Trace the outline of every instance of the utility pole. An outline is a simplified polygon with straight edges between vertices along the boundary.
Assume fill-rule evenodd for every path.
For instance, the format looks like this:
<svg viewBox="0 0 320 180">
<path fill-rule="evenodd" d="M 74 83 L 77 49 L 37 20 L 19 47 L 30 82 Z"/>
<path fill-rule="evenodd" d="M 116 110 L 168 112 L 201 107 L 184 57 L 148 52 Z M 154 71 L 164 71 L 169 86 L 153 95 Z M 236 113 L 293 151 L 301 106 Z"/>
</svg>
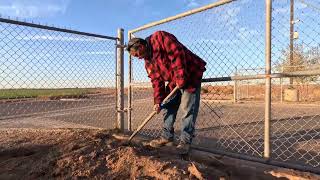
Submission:
<svg viewBox="0 0 320 180">
<path fill-rule="evenodd" d="M 294 22 L 295 24 L 294 19 L 294 0 L 290 0 L 290 59 L 289 66 L 291 69 L 294 64 L 293 63 L 294 47 Z M 291 76 L 290 81 L 290 85 L 294 84 L 293 83 L 293 79 Z"/>
</svg>

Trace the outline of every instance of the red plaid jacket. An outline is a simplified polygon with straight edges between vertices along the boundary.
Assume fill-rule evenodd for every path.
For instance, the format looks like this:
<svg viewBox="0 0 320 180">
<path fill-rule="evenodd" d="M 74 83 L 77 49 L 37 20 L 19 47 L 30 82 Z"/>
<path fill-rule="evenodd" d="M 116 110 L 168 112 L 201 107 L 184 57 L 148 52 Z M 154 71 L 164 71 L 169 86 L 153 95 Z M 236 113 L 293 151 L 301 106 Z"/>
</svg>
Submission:
<svg viewBox="0 0 320 180">
<path fill-rule="evenodd" d="M 205 68 L 206 62 L 186 48 L 183 44 L 179 42 L 175 36 L 167 32 L 163 31 L 158 31 L 146 38 L 147 43 L 150 48 L 149 56 L 145 58 L 145 67 L 147 71 L 149 79 L 151 78 L 152 85 L 154 89 L 154 103 L 157 104 L 161 103 L 169 92 L 173 90 L 176 85 L 185 89 L 190 93 L 194 93 L 196 89 L 201 85 L 201 81 L 203 73 L 206 69 Z M 169 81 L 167 87 L 165 87 L 165 81 Z"/>
</svg>

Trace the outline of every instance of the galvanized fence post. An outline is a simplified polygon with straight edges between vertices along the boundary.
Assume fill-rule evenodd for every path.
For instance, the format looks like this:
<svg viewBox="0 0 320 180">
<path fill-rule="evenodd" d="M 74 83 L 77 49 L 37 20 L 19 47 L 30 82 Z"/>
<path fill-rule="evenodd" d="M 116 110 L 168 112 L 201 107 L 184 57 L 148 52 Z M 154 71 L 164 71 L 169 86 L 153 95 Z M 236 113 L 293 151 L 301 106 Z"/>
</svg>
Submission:
<svg viewBox="0 0 320 180">
<path fill-rule="evenodd" d="M 127 121 L 128 127 L 128 131 L 132 131 L 132 125 L 131 120 L 132 116 L 131 112 L 132 104 L 131 105 L 132 101 L 132 91 L 131 87 L 132 79 L 132 59 L 131 55 L 129 55 L 128 66 L 128 82 L 129 80 L 128 85 L 128 105 L 127 112 L 128 120 L 127 118 L 128 123 Z M 131 38 L 131 34 L 132 33 L 128 32 L 128 42 Z"/>
<path fill-rule="evenodd" d="M 238 82 L 236 79 L 234 82 L 234 92 L 233 96 L 234 94 L 233 99 L 234 103 L 237 103 L 238 99 Z M 237 67 L 235 71 L 235 76 L 237 76 L 238 75 L 237 71 Z"/>
<path fill-rule="evenodd" d="M 124 30 L 122 29 L 118 29 L 117 51 L 117 96 L 117 108 L 118 106 L 117 113 L 117 128 L 119 128 L 123 133 L 124 129 Z"/>
<path fill-rule="evenodd" d="M 266 65 L 265 70 L 266 77 L 265 82 L 265 114 L 264 133 L 264 158 L 269 160 L 270 156 L 270 130 L 271 110 L 271 27 L 272 7 L 272 0 L 266 0 L 266 24 L 265 45 L 265 61 Z"/>
</svg>

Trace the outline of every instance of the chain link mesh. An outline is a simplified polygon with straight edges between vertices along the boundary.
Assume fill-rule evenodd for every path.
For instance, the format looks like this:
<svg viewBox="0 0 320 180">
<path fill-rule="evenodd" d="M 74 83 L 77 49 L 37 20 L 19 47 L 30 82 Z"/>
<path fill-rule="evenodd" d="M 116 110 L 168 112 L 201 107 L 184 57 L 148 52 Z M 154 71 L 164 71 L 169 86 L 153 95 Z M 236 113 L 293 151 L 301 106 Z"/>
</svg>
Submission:
<svg viewBox="0 0 320 180">
<path fill-rule="evenodd" d="M 320 116 L 319 112 L 320 106 L 320 81 L 319 76 L 302 76 L 301 77 L 274 79 L 272 82 L 272 128 L 272 157 L 278 160 L 309 166 L 316 168 L 320 168 L 320 143 L 319 139 L 320 135 L 319 126 L 320 128 Z M 273 72 L 286 73 L 297 71 L 304 71 L 308 72 L 316 70 L 320 70 L 320 25 L 319 21 L 320 9 L 320 3 L 316 0 L 298 0 L 288 1 L 273 1 L 272 39 L 273 43 L 272 50 L 272 58 Z M 294 8 L 291 12 L 290 8 L 291 2 Z M 294 28 L 290 30 L 290 22 Z M 290 15 L 293 15 L 293 19 L 290 19 Z"/>
<path fill-rule="evenodd" d="M 206 71 L 203 78 L 237 77 L 254 76 L 265 73 L 265 6 L 264 1 L 245 0 L 238 0 L 182 18 L 135 32 L 133 36 L 145 38 L 158 30 L 164 30 L 173 34 L 192 51 L 207 62 Z M 255 79 L 239 80 L 220 82 L 202 83 L 201 104 L 196 126 L 196 137 L 194 141 L 194 146 L 220 150 L 220 152 L 228 152 L 258 157 L 263 157 L 265 106 L 265 79 Z M 317 169 L 320 165 L 319 118 L 320 98 L 319 74 L 308 76 L 273 78 L 272 82 L 271 151 L 271 159 Z M 285 74 L 295 72 L 303 73 L 320 69 L 320 24 L 318 20 L 320 9 L 320 4 L 315 0 L 294 0 L 295 17 L 294 21 L 295 31 L 292 35 L 294 39 L 292 51 L 290 51 L 290 0 L 273 1 L 272 18 L 272 74 L 280 73 Z M 133 86 L 132 117 L 133 128 L 137 127 L 152 110 L 152 86 L 139 87 Z M 149 82 L 142 60 L 133 59 L 132 65 L 133 77 L 133 83 Z M 163 120 L 160 114 L 150 122 L 144 129 L 141 134 L 157 138 L 161 133 Z M 175 126 L 176 134 L 179 135 L 181 120 L 178 113 L 177 121 Z"/>
<path fill-rule="evenodd" d="M 0 124 L 1 128 L 9 128 L 28 127 L 37 128 L 68 127 L 72 128 L 77 127 L 85 127 L 90 128 L 94 127 L 113 128 L 116 114 L 115 108 L 116 104 L 115 95 L 115 40 L 64 32 L 55 30 L 50 30 L 0 21 L 0 72 L 1 76 L 0 87 Z"/>
<path fill-rule="evenodd" d="M 263 2 L 242 0 L 233 2 L 189 16 L 134 33 L 134 36 L 144 38 L 150 35 L 157 30 L 165 30 L 175 35 L 188 48 L 207 62 L 206 71 L 203 78 L 226 77 L 235 75 L 241 69 L 253 69 L 250 71 L 242 71 L 242 75 L 254 75 L 262 71 L 258 68 L 265 66 L 264 53 L 264 22 L 260 20 L 260 17 L 265 17 Z M 201 100 L 201 105 L 196 126 L 196 137 L 193 142 L 195 145 L 212 149 L 216 149 L 260 157 L 263 155 L 263 135 L 264 107 L 262 102 L 248 101 L 241 99 L 234 103 L 234 93 L 235 82 L 211 82 L 213 83 L 202 83 Z M 136 128 L 152 110 L 153 101 L 152 96 L 152 87 L 142 91 L 137 88 L 133 88 L 132 115 L 133 128 Z M 149 82 L 144 66 L 144 62 L 133 58 L 133 83 Z M 142 134 L 155 137 L 160 136 L 163 119 L 160 114 L 144 128 Z M 178 137 L 181 125 L 181 119 L 178 113 L 175 129 Z M 241 93 L 244 86 L 242 81 L 238 81 L 238 92 Z M 261 81 L 245 81 L 250 82 L 250 86 L 260 85 Z M 255 95 L 261 99 L 264 97 L 262 94 Z"/>
</svg>

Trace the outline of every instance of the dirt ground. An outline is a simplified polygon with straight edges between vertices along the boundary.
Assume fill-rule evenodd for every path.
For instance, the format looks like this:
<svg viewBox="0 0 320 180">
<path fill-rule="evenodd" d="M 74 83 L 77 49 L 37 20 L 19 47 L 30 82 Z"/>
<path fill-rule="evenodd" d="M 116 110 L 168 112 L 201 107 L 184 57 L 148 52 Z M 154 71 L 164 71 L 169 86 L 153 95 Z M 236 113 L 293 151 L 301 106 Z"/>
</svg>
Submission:
<svg viewBox="0 0 320 180">
<path fill-rule="evenodd" d="M 92 129 L 1 129 L 0 134 L 0 179 L 278 179 L 295 179 L 317 179 L 317 176 L 307 173 L 300 173 L 288 171 L 284 174 L 277 170 L 271 170 L 263 172 L 250 169 L 249 166 L 237 167 L 227 166 L 217 159 L 212 161 L 211 163 L 198 161 L 197 162 L 190 157 L 182 157 L 174 153 L 174 149 L 156 149 L 148 148 L 138 143 L 131 146 L 124 146 L 123 141 L 116 138 L 112 135 L 118 132 L 112 131 Z"/>
</svg>

